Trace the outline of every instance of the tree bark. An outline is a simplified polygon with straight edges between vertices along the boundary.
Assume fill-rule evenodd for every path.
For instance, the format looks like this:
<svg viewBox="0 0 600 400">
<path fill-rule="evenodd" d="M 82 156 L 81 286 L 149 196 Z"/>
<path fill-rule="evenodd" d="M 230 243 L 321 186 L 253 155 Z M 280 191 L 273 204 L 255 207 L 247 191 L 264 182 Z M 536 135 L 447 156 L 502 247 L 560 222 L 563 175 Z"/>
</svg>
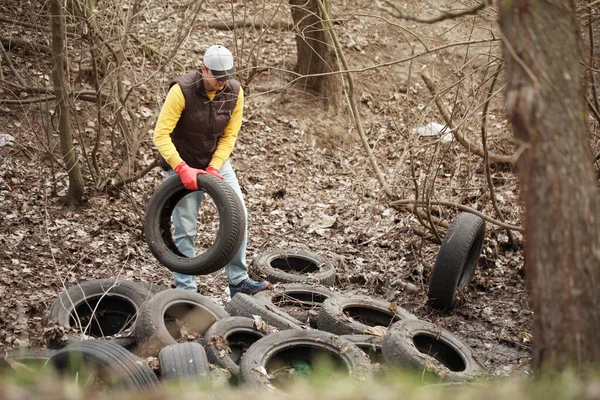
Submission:
<svg viewBox="0 0 600 400">
<path fill-rule="evenodd" d="M 322 1 L 328 11 L 331 7 L 331 0 L 290 0 L 292 16 L 296 35 L 297 53 L 297 61 L 296 72 L 302 75 L 325 74 L 340 70 L 331 37 L 326 31 L 322 22 L 324 17 L 319 10 L 316 1 Z M 341 106 L 342 88 L 340 75 L 328 75 L 308 76 L 299 80 L 300 84 L 307 90 L 315 92 L 319 96 L 324 99 L 326 107 L 333 109 L 337 109 Z"/>
<path fill-rule="evenodd" d="M 521 142 L 522 153 L 518 163 L 525 209 L 525 272 L 534 313 L 534 333 L 533 364 L 536 371 L 556 371 L 571 367 L 583 369 L 600 361 L 600 311 L 600 270 L 599 199 L 590 150 L 587 143 L 586 106 L 583 87 L 583 73 L 580 63 L 580 46 L 574 0 L 533 1 L 508 0 L 499 2 L 501 29 L 505 37 L 504 46 L 507 85 L 506 106 L 517 140 Z"/>
<path fill-rule="evenodd" d="M 83 179 L 78 160 L 77 153 L 73 144 L 73 131 L 69 112 L 68 99 L 69 93 L 68 89 L 67 68 L 67 63 L 65 55 L 65 44 L 64 40 L 65 32 L 65 24 L 64 5 L 62 0 L 51 0 L 50 4 L 51 16 L 52 43 L 53 61 L 53 69 L 52 73 L 53 77 L 54 91 L 56 98 L 56 110 L 59 120 L 59 135 L 63 159 L 69 178 L 69 186 L 65 201 L 67 205 L 76 206 L 81 205 L 84 191 Z"/>
</svg>

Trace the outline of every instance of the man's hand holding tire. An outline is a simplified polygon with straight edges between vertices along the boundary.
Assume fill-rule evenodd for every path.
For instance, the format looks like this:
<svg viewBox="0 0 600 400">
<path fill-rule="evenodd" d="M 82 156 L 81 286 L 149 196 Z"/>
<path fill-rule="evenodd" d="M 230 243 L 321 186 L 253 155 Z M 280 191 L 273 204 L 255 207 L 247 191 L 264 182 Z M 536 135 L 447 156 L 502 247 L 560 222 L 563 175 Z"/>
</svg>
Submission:
<svg viewBox="0 0 600 400">
<path fill-rule="evenodd" d="M 200 174 L 206 174 L 207 172 L 203 170 L 190 167 L 183 161 L 176 166 L 175 171 L 180 177 L 183 184 L 186 189 L 191 190 L 198 190 L 197 175 Z"/>
</svg>

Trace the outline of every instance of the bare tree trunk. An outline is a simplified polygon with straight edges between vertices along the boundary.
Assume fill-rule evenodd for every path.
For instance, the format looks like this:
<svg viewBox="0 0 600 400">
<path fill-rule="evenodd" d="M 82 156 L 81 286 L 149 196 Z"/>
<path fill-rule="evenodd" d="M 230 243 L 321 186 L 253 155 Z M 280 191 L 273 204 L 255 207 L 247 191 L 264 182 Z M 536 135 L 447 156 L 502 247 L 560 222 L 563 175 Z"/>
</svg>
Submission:
<svg viewBox="0 0 600 400">
<path fill-rule="evenodd" d="M 560 370 L 570 367 L 584 368 L 600 361 L 600 311 L 600 263 L 599 200 L 589 147 L 587 142 L 586 109 L 583 87 L 583 73 L 580 63 L 580 44 L 573 0 L 535 1 L 510 0 L 499 2 L 501 28 L 505 37 L 504 46 L 507 86 L 506 106 L 517 138 L 523 145 L 519 165 L 525 205 L 526 244 L 525 249 L 525 271 L 534 311 L 534 366 L 537 371 Z"/>
<path fill-rule="evenodd" d="M 325 30 L 322 20 L 327 17 L 322 16 L 315 1 L 323 1 L 326 9 L 331 10 L 331 0 L 289 0 L 292 7 L 292 16 L 296 30 L 297 60 L 296 72 L 303 75 L 307 75 L 328 73 L 339 70 L 338 62 L 330 36 Z M 301 79 L 300 83 L 308 90 L 312 91 L 324 98 L 326 106 L 334 110 L 340 107 L 341 103 L 342 88 L 340 75 L 320 75 L 318 76 L 311 76 Z"/>
<path fill-rule="evenodd" d="M 66 73 L 67 69 L 67 64 L 65 56 L 65 45 L 64 41 L 65 29 L 65 24 L 64 5 L 61 0 L 51 0 L 50 4 L 51 12 L 52 45 L 53 55 L 53 75 L 54 91 L 57 103 L 56 108 L 59 120 L 59 135 L 64 163 L 68 173 L 69 179 L 69 185 L 67 195 L 65 201 L 67 205 L 81 205 L 84 189 L 83 180 L 78 160 L 77 154 L 73 145 L 73 133 L 69 111 L 68 102 L 68 82 Z"/>
</svg>

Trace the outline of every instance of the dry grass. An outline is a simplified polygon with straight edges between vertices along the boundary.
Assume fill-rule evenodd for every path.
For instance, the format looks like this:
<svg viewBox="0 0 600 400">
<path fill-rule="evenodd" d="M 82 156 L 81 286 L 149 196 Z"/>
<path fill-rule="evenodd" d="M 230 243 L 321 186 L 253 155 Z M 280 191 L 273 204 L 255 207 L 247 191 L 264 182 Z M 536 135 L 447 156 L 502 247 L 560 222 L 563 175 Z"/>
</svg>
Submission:
<svg viewBox="0 0 600 400">
<path fill-rule="evenodd" d="M 234 387 L 186 383 L 182 384 L 161 384 L 156 392 L 148 393 L 118 391 L 109 393 L 100 392 L 92 388 L 81 388 L 72 381 L 62 381 L 49 373 L 36 373 L 32 371 L 21 370 L 3 374 L 0 384 L 0 398 L 10 400 L 50 398 L 55 399 L 168 399 L 175 398 L 182 400 L 201 398 L 243 400 L 296 399 L 358 400 L 363 399 L 443 400 L 458 399 L 464 400 L 477 399 L 521 400 L 528 399 L 600 399 L 600 372 L 586 378 L 581 378 L 569 373 L 537 379 L 533 379 L 524 375 L 505 378 L 493 378 L 465 384 L 425 384 L 420 374 L 411 375 L 396 370 L 369 382 L 351 381 L 330 375 L 313 376 L 308 381 L 296 381 L 284 391 L 253 388 L 246 386 Z"/>
</svg>

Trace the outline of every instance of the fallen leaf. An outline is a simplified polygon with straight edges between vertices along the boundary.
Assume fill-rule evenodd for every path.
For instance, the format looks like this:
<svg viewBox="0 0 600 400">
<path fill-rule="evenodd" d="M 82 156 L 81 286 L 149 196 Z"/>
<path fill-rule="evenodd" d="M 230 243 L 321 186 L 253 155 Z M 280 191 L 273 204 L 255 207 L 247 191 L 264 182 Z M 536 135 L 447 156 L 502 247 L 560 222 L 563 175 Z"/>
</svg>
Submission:
<svg viewBox="0 0 600 400">
<path fill-rule="evenodd" d="M 373 326 L 375 327 L 370 327 L 365 330 L 364 334 L 382 337 L 386 335 L 388 330 L 386 327 L 382 326 Z"/>
<path fill-rule="evenodd" d="M 525 332 L 521 332 L 519 335 L 519 341 L 523 343 L 529 343 L 533 341 L 533 335 L 529 333 Z"/>
<path fill-rule="evenodd" d="M 270 325 L 266 322 L 261 317 L 257 315 L 253 315 L 255 328 L 261 332 L 268 334 L 279 332 L 280 331 L 276 328 Z"/>
</svg>

